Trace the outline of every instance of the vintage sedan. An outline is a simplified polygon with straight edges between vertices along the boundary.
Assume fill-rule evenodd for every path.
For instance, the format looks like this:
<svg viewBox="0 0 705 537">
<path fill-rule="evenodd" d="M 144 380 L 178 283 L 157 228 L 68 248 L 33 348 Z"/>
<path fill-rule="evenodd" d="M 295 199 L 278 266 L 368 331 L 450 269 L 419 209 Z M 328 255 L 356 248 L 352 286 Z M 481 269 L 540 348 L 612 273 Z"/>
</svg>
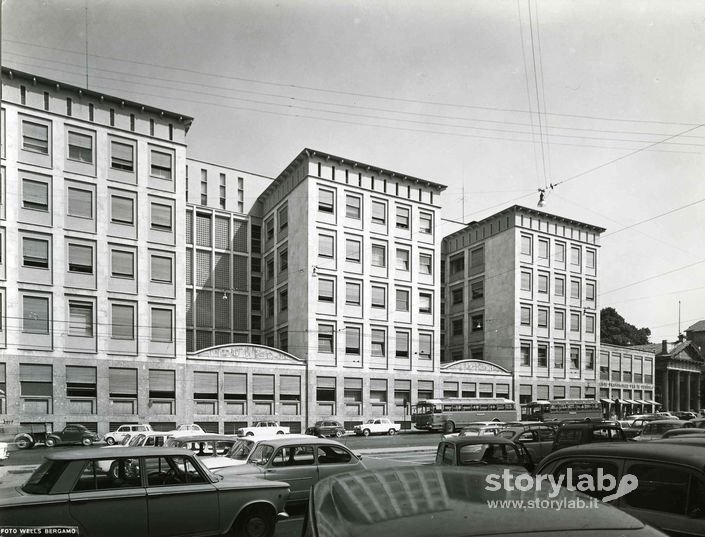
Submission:
<svg viewBox="0 0 705 537">
<path fill-rule="evenodd" d="M 346 430 L 342 423 L 336 420 L 329 419 L 325 420 L 317 421 L 314 425 L 306 430 L 307 434 L 324 437 L 331 436 L 335 436 L 339 438 L 346 434 Z"/>
<path fill-rule="evenodd" d="M 249 456 L 247 464 L 218 469 L 214 472 L 223 475 L 253 475 L 289 483 L 291 491 L 289 504 L 307 503 L 310 489 L 319 479 L 339 473 L 365 469 L 362 460 L 341 443 L 334 440 L 308 436 L 291 439 L 288 435 L 280 435 L 280 437 L 259 442 Z"/>
<path fill-rule="evenodd" d="M 421 537 L 539 536 L 550 535 L 565 537 L 655 537 L 664 535 L 639 520 L 605 503 L 594 502 L 591 508 L 568 507 L 564 508 L 551 507 L 535 508 L 541 505 L 557 505 L 588 504 L 589 498 L 577 492 L 560 489 L 556 496 L 551 496 L 545 487 L 541 490 L 505 490 L 501 487 L 488 489 L 487 472 L 480 468 L 462 469 L 449 467 L 417 466 L 369 471 L 333 476 L 318 483 L 312 491 L 302 533 L 303 537 L 386 537 L 390 536 Z M 505 502 L 513 507 L 502 506 Z"/>
<path fill-rule="evenodd" d="M 81 536 L 112 537 L 134 536 L 163 537 L 228 534 L 238 537 L 272 537 L 277 519 L 286 518 L 284 505 L 290 493 L 286 483 L 240 476 L 236 479 L 211 474 L 189 450 L 174 448 L 127 448 L 120 449 L 91 448 L 50 453 L 21 488 L 0 488 L 0 505 L 2 525 L 6 527 L 77 527 Z M 100 470 L 106 462 L 118 464 L 119 472 L 113 476 Z"/>
<path fill-rule="evenodd" d="M 498 436 L 467 436 L 444 439 L 439 443 L 436 454 L 435 465 L 463 466 L 488 465 L 520 471 L 533 471 L 534 464 L 528 451 L 524 446 Z"/>
</svg>

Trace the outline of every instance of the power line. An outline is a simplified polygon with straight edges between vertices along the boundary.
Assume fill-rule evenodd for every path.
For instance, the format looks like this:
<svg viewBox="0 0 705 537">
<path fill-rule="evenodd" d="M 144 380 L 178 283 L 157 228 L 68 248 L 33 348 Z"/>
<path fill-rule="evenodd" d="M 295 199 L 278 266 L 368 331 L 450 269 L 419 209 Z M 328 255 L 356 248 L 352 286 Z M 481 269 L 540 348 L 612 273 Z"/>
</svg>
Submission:
<svg viewBox="0 0 705 537">
<path fill-rule="evenodd" d="M 606 234 L 602 235 L 601 238 L 605 238 L 616 234 L 626 230 L 657 219 L 682 210 L 701 203 L 705 202 L 705 198 L 695 201 L 652 217 L 646 219 L 636 223 L 626 226 L 622 228 Z"/>
<path fill-rule="evenodd" d="M 600 296 L 602 296 L 642 283 L 673 273 L 705 263 L 705 260 L 700 260 L 700 261 L 676 268 L 669 271 L 663 272 L 653 276 L 619 287 L 600 293 Z"/>
</svg>

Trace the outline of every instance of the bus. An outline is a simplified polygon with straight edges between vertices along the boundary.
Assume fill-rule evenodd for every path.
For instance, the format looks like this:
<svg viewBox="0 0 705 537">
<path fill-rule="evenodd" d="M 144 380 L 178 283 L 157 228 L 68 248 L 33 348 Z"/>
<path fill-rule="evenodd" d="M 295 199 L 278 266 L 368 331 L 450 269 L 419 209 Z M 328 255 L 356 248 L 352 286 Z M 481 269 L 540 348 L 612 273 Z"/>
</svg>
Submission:
<svg viewBox="0 0 705 537">
<path fill-rule="evenodd" d="M 591 399 L 555 399 L 553 400 L 543 400 L 533 401 L 526 405 L 526 415 L 521 417 L 526 420 L 535 421 L 560 421 L 570 419 L 574 420 L 595 421 L 600 421 L 603 419 L 602 406 L 599 400 Z"/>
<path fill-rule="evenodd" d="M 430 431 L 441 431 L 447 434 L 454 432 L 458 429 L 475 422 L 493 422 L 518 421 L 518 408 L 514 401 L 502 398 L 440 398 L 436 399 L 420 400 L 412 410 L 411 420 L 416 429 Z"/>
</svg>

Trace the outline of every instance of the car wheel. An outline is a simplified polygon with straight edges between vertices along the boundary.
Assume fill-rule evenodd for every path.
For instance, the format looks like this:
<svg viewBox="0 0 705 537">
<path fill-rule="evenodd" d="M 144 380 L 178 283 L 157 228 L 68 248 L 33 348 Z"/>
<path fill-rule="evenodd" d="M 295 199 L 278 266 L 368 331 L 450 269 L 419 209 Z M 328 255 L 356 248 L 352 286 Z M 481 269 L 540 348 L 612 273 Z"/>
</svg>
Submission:
<svg viewBox="0 0 705 537">
<path fill-rule="evenodd" d="M 57 444 L 56 443 L 55 439 L 51 438 L 47 438 L 45 441 L 46 448 L 47 447 L 53 447 Z"/>
<path fill-rule="evenodd" d="M 111 465 L 109 469 L 108 475 L 114 480 L 117 480 L 119 477 L 119 466 L 117 461 L 114 461 Z"/>
<path fill-rule="evenodd" d="M 254 433 L 253 432 L 249 432 L 244 436 L 250 437 L 254 436 Z"/>
<path fill-rule="evenodd" d="M 364 429 L 363 431 L 363 435 L 366 437 L 368 437 L 370 434 L 370 430 L 368 429 Z"/>
<path fill-rule="evenodd" d="M 394 428 L 390 428 L 388 431 L 388 435 L 392 436 L 396 434 L 396 430 Z"/>
<path fill-rule="evenodd" d="M 284 431 L 280 430 L 275 434 L 279 435 L 283 435 L 284 433 Z"/>
<path fill-rule="evenodd" d="M 107 437 L 106 439 L 106 443 L 109 445 L 114 445 L 116 442 L 114 438 L 112 437 Z"/>
<path fill-rule="evenodd" d="M 83 446 L 85 446 L 87 447 L 92 445 L 93 441 L 89 438 L 83 438 L 81 442 Z"/>
<path fill-rule="evenodd" d="M 16 446 L 20 449 L 26 449 L 31 447 L 32 446 L 32 442 L 27 438 L 26 437 L 22 437 L 22 438 L 16 440 Z"/>
<path fill-rule="evenodd" d="M 246 509 L 237 519 L 234 524 L 232 534 L 233 537 L 272 537 L 275 529 L 275 515 L 271 509 L 257 506 L 253 506 Z"/>
<path fill-rule="evenodd" d="M 455 432 L 455 425 L 453 421 L 447 421 L 444 426 L 444 433 L 446 434 L 450 434 Z"/>
<path fill-rule="evenodd" d="M 339 430 L 336 430 L 335 435 L 337 438 L 341 438 L 343 435 L 343 431 Z"/>
</svg>

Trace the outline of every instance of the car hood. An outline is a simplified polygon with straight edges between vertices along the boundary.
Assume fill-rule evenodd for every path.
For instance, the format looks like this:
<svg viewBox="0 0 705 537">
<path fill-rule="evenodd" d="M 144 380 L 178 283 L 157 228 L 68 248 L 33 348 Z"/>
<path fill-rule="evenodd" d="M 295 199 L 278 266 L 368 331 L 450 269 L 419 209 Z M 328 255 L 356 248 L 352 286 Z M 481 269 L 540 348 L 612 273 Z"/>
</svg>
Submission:
<svg viewBox="0 0 705 537">
<path fill-rule="evenodd" d="M 201 458 L 200 460 L 207 468 L 211 470 L 230 467 L 233 466 L 238 466 L 246 464 L 246 460 L 238 460 L 227 457 L 221 456 L 216 457 L 211 457 Z"/>
<path fill-rule="evenodd" d="M 221 468 L 214 470 L 214 473 L 225 476 L 235 475 L 240 476 L 261 476 L 265 473 L 263 467 L 257 465 L 252 463 L 246 463 L 248 464 L 235 465 Z"/>
</svg>

